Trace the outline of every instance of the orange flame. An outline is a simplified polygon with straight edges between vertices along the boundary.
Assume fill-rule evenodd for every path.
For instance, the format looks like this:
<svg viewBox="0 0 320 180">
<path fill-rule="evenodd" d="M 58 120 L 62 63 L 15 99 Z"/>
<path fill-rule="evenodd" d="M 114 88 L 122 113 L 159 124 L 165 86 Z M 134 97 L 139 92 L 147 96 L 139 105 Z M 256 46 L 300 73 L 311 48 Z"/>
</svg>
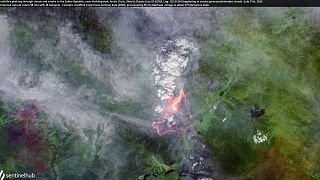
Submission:
<svg viewBox="0 0 320 180">
<path fill-rule="evenodd" d="M 181 103 L 181 100 L 185 98 L 185 95 L 183 90 L 184 89 L 180 90 L 179 96 L 174 99 L 173 99 L 172 103 L 171 108 L 174 112 L 177 112 Z"/>
<path fill-rule="evenodd" d="M 169 127 L 168 122 L 168 118 L 178 112 L 181 104 L 186 98 L 185 94 L 183 89 L 181 89 L 178 96 L 174 98 L 172 97 L 170 97 L 167 101 L 168 104 L 166 108 L 164 109 L 163 114 L 163 119 L 160 121 L 153 121 L 152 126 L 153 128 L 157 130 L 157 133 L 161 136 L 166 133 L 169 132 L 178 132 L 179 126 L 181 126 L 176 123 L 178 122 L 173 122 Z M 191 119 L 191 114 L 189 114 L 189 118 Z"/>
</svg>

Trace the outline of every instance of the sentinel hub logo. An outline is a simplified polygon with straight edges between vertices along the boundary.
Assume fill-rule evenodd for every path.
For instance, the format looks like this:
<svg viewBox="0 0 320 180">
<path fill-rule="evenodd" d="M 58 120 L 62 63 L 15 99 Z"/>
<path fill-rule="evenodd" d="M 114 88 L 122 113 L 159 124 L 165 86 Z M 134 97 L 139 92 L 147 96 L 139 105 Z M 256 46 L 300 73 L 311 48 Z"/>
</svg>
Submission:
<svg viewBox="0 0 320 180">
<path fill-rule="evenodd" d="M 17 173 L 5 174 L 2 169 L 0 172 L 0 180 L 4 180 L 4 178 L 8 179 L 15 178 L 35 178 L 35 174 L 33 173 L 30 174 L 26 173 L 21 173 L 23 174 Z"/>
</svg>

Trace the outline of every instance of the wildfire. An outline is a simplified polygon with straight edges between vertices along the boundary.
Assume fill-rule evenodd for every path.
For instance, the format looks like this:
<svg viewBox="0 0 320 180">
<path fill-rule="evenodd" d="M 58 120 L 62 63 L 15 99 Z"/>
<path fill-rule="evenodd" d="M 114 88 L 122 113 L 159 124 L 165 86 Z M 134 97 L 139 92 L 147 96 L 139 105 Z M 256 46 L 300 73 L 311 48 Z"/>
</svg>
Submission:
<svg viewBox="0 0 320 180">
<path fill-rule="evenodd" d="M 152 126 L 157 132 L 159 136 L 161 136 L 169 132 L 178 132 L 181 126 L 181 124 L 180 124 L 176 121 L 174 119 L 177 113 L 179 112 L 180 106 L 184 101 L 185 103 L 186 97 L 183 89 L 181 89 L 178 96 L 174 98 L 173 97 L 169 97 L 167 101 L 167 105 L 163 112 L 162 113 L 163 117 L 161 121 L 154 121 L 152 122 Z M 191 119 L 191 115 L 189 112 L 188 117 L 190 119 Z"/>
<path fill-rule="evenodd" d="M 170 107 L 173 112 L 177 112 L 181 103 L 184 98 L 185 100 L 185 94 L 183 88 L 182 91 L 181 89 L 178 97 L 177 95 L 177 97 L 173 99 L 172 97 L 168 99 L 169 104 L 171 104 L 171 106 Z"/>
<path fill-rule="evenodd" d="M 190 122 L 185 120 L 191 120 L 191 115 L 188 110 L 187 106 L 183 106 L 185 108 L 181 108 L 182 106 L 186 101 L 186 97 L 185 93 L 183 89 L 181 89 L 176 97 L 173 95 L 176 90 L 176 87 L 182 87 L 177 85 L 177 82 L 183 80 L 181 77 L 191 58 L 193 53 L 198 50 L 193 43 L 181 37 L 171 40 L 166 40 L 163 45 L 156 54 L 155 60 L 155 64 L 153 66 L 154 83 L 157 90 L 157 95 L 161 101 L 165 101 L 165 106 L 159 105 L 155 108 L 156 112 L 161 114 L 161 119 L 152 122 L 152 126 L 157 132 L 161 136 L 168 132 L 175 132 L 179 133 L 183 128 L 188 130 L 192 128 Z"/>
</svg>

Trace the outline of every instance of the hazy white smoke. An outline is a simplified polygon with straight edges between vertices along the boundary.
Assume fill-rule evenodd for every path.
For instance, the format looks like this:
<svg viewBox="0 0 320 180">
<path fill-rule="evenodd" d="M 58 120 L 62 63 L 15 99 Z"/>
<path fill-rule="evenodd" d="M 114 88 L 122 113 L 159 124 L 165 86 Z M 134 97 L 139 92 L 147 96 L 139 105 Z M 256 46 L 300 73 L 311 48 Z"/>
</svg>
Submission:
<svg viewBox="0 0 320 180">
<path fill-rule="evenodd" d="M 0 15 L 0 35 L 1 33 L 0 40 L 0 75 L 1 77 L 5 77 L 5 74 L 9 72 L 8 71 L 10 66 L 10 58 L 9 39 L 9 29 L 7 17 L 4 15 Z"/>
<path fill-rule="evenodd" d="M 100 113 L 99 107 L 91 102 L 82 100 L 83 93 L 87 93 L 91 90 L 83 86 L 78 89 L 71 89 L 60 76 L 53 71 L 36 72 L 32 67 L 25 66 L 24 61 L 16 57 L 11 54 L 10 41 L 10 25 L 5 15 L 1 15 L 0 18 L 0 69 L 0 91 L 2 96 L 12 102 L 23 102 L 34 101 L 48 116 L 48 120 L 56 124 L 60 124 L 63 129 L 66 125 L 77 129 L 79 134 L 85 139 L 87 139 L 83 133 L 83 129 L 90 128 L 94 129 L 101 123 L 105 124 L 105 135 L 110 134 L 113 128 L 106 121 L 106 117 Z M 45 50 L 44 46 L 42 46 L 42 51 L 46 52 L 49 56 L 53 55 Z M 31 82 L 36 82 L 31 86 Z M 45 42 L 39 41 L 40 44 Z"/>
</svg>

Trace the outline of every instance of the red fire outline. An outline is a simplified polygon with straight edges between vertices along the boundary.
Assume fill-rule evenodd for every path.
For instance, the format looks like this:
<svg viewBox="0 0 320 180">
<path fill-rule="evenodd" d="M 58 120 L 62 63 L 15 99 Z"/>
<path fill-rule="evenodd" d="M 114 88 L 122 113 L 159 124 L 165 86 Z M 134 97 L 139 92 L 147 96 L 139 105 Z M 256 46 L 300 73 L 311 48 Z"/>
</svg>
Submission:
<svg viewBox="0 0 320 180">
<path fill-rule="evenodd" d="M 181 103 L 185 101 L 186 100 L 186 96 L 183 89 L 181 89 L 178 96 L 174 98 L 172 97 L 168 98 L 167 103 L 167 105 L 162 114 L 163 114 L 163 117 L 161 121 L 153 121 L 152 124 L 152 128 L 156 130 L 158 135 L 161 136 L 169 132 L 179 133 L 179 128 L 180 128 L 176 121 L 173 121 L 171 125 L 172 126 L 168 126 L 168 118 L 173 115 L 180 111 L 179 110 Z M 189 119 L 191 120 L 192 117 L 190 112 L 188 112 L 189 114 Z M 166 128 L 165 129 L 162 133 L 162 127 Z M 172 128 L 173 129 L 168 129 L 168 128 Z"/>
</svg>

